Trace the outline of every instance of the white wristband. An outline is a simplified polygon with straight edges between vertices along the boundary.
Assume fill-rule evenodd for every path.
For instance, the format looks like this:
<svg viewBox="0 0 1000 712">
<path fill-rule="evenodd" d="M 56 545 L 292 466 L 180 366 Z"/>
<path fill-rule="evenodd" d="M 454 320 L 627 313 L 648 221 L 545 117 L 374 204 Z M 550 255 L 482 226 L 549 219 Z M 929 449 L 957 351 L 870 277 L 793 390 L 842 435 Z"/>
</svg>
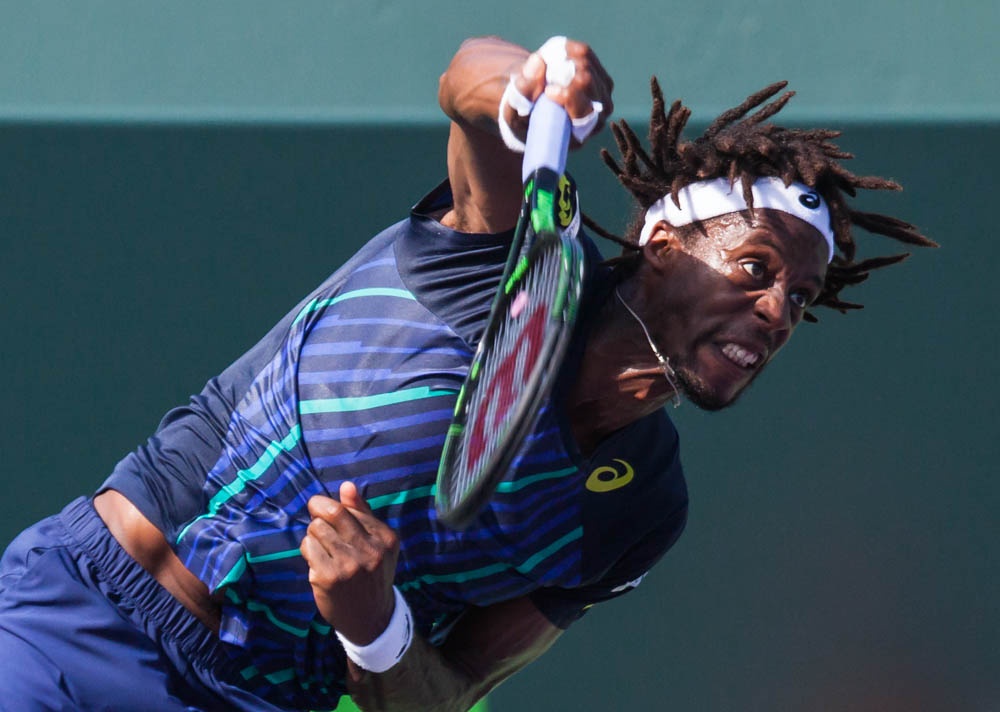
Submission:
<svg viewBox="0 0 1000 712">
<path fill-rule="evenodd" d="M 566 50 L 566 36 L 555 36 L 548 39 L 536 53 L 546 63 L 546 84 L 567 87 L 575 75 L 575 64 L 568 57 Z M 520 117 L 527 117 L 535 104 L 519 92 L 512 76 L 499 102 L 498 115 L 498 122 L 501 138 L 510 150 L 523 153 L 525 149 L 525 143 L 515 136 L 504 115 L 505 106 L 510 105 Z M 592 101 L 592 111 L 584 117 L 571 119 L 572 135 L 581 142 L 587 138 L 596 126 L 604 105 L 598 101 Z"/>
<path fill-rule="evenodd" d="M 515 79 L 512 75 L 501 99 L 501 105 L 508 103 L 516 112 L 521 118 L 529 116 L 535 103 L 526 97 L 516 88 Z"/>
<path fill-rule="evenodd" d="M 511 77 L 499 103 L 498 114 L 498 124 L 502 140 L 510 150 L 523 154 L 526 144 L 515 136 L 504 115 L 505 106 L 509 104 L 519 116 L 524 117 L 529 116 L 534 104 L 517 89 L 515 85 L 514 77 Z"/>
<path fill-rule="evenodd" d="M 603 112 L 603 105 L 601 101 L 592 100 L 592 111 L 586 116 L 579 118 L 571 118 L 572 132 L 574 137 L 581 142 L 589 136 L 598 123 L 600 113 Z"/>
<path fill-rule="evenodd" d="M 389 624 L 380 636 L 367 645 L 359 646 L 350 641 L 337 632 L 337 636 L 349 658 L 360 667 L 371 672 L 380 673 L 392 668 L 405 654 L 413 639 L 413 624 L 411 611 L 405 599 L 394 585 L 395 608 Z"/>
</svg>

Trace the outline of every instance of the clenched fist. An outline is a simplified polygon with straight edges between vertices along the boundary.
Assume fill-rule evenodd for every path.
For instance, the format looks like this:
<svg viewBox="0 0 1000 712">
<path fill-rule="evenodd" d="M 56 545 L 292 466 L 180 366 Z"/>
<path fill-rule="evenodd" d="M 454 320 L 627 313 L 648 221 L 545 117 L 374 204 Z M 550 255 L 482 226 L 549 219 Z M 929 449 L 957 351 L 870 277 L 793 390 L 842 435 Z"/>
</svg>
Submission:
<svg viewBox="0 0 1000 712">
<path fill-rule="evenodd" d="M 392 587 L 399 550 L 399 540 L 394 530 L 376 518 L 354 484 L 346 481 L 339 487 L 340 502 L 328 497 L 314 496 L 308 501 L 308 511 L 313 519 L 299 548 L 310 568 L 309 579 L 319 612 L 336 631 L 357 645 L 368 645 L 385 630 L 393 613 L 395 603 Z"/>
<path fill-rule="evenodd" d="M 597 133 L 613 111 L 612 93 L 614 82 L 588 44 L 568 39 L 565 45 L 567 59 L 574 64 L 573 78 L 566 87 L 553 84 L 546 85 L 546 64 L 538 52 L 530 54 L 519 70 L 512 74 L 515 87 L 526 99 L 535 102 L 543 92 L 551 99 L 565 108 L 569 116 L 574 119 L 582 118 L 592 112 L 592 101 L 602 102 L 603 109 L 598 117 L 597 123 L 590 135 Z M 503 106 L 505 120 L 522 140 L 527 132 L 528 118 L 519 116 L 510 105 Z M 582 143 L 574 138 L 572 145 L 578 147 Z"/>
</svg>

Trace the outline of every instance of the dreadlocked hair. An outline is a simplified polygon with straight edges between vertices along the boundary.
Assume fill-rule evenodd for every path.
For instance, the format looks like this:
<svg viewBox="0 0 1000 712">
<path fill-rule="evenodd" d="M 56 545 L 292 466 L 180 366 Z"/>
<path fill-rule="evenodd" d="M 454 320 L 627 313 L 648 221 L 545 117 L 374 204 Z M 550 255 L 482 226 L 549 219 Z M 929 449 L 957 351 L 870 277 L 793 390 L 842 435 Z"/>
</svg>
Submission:
<svg viewBox="0 0 1000 712">
<path fill-rule="evenodd" d="M 864 282 L 872 271 L 904 260 L 910 253 L 854 261 L 856 246 L 851 230 L 852 225 L 916 246 L 937 248 L 937 244 L 919 233 L 915 226 L 893 217 L 853 210 L 847 205 L 844 194 L 855 197 L 857 189 L 901 191 L 901 186 L 889 179 L 854 175 L 838 162 L 853 158 L 830 141 L 841 133 L 830 129 L 790 129 L 764 122 L 780 111 L 795 93 L 790 91 L 767 103 L 788 84 L 784 81 L 771 84 L 717 117 L 702 135 L 693 141 L 681 141 L 681 134 L 692 112 L 678 100 L 666 111 L 661 89 L 655 76 L 651 79 L 652 107 L 649 134 L 649 153 L 643 148 L 637 135 L 624 119 L 609 124 L 622 158 L 620 166 L 605 148 L 601 150 L 602 159 L 634 197 L 643 211 L 668 193 L 679 208 L 679 190 L 695 182 L 725 177 L 734 185 L 739 180 L 746 203 L 753 212 L 752 184 L 760 177 L 779 177 L 786 185 L 798 181 L 816 190 L 828 203 L 835 244 L 839 250 L 830 263 L 823 287 L 813 305 L 830 307 L 843 313 L 863 305 L 840 300 L 841 289 Z M 583 221 L 593 232 L 632 250 L 639 250 L 634 233 L 631 240 L 610 233 L 584 215 Z M 806 321 L 818 321 L 814 315 L 805 313 Z"/>
</svg>

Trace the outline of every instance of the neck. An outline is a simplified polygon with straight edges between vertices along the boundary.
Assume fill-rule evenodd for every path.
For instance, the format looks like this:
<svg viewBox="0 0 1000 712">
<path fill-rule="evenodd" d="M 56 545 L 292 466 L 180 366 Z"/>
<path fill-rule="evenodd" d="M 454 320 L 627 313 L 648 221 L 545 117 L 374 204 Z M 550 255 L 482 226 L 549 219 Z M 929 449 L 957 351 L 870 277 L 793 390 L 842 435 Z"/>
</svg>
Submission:
<svg viewBox="0 0 1000 712">
<path fill-rule="evenodd" d="M 567 404 L 573 435 L 582 453 L 588 457 L 600 441 L 615 431 L 661 408 L 678 393 L 668 381 L 640 323 L 641 314 L 632 307 L 631 313 L 626 305 L 634 295 L 623 286 L 620 300 L 613 290 L 595 318 L 598 324 L 589 337 L 578 375 Z"/>
</svg>

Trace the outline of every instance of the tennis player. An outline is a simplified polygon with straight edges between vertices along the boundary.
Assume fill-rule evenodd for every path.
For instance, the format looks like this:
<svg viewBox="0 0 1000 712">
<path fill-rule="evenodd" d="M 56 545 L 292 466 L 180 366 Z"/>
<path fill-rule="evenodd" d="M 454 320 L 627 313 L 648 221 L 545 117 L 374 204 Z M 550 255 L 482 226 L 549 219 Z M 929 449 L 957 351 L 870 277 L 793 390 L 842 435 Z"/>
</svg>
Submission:
<svg viewBox="0 0 1000 712">
<path fill-rule="evenodd" d="M 148 442 L 123 460 L 93 498 L 82 498 L 20 534 L 0 563 L 0 703 L 3 709 L 234 710 L 330 709 L 347 693 L 365 710 L 465 710 L 501 681 L 543 653 L 589 606 L 630 591 L 679 537 L 688 515 L 676 431 L 662 406 L 682 395 L 705 409 L 727 407 L 756 378 L 814 306 L 852 309 L 839 292 L 899 257 L 855 262 L 851 224 L 917 245 L 932 244 L 905 222 L 850 210 L 844 198 L 859 188 L 894 189 L 892 182 L 849 174 L 829 131 L 786 130 L 765 122 L 788 101 L 775 84 L 724 114 L 694 143 L 679 140 L 689 111 L 677 102 L 667 111 L 655 81 L 649 150 L 623 121 L 613 130 L 623 158 L 604 158 L 640 206 L 640 217 L 622 238 L 584 220 L 627 250 L 607 265 L 588 240 L 587 289 L 566 365 L 530 436 L 489 504 L 466 532 L 451 531 L 434 517 L 433 485 L 445 432 L 501 273 L 520 205 L 520 145 L 532 103 L 544 92 L 568 109 L 579 146 L 601 127 L 612 110 L 612 81 L 587 44 L 554 39 L 538 54 L 491 37 L 465 42 L 440 80 L 440 104 L 451 120 L 447 180 L 414 206 L 409 216 L 379 234 L 281 320 L 260 342 L 183 406 L 169 412 Z M 571 66 L 558 82 L 547 78 L 547 69 L 568 59 Z"/>
</svg>

